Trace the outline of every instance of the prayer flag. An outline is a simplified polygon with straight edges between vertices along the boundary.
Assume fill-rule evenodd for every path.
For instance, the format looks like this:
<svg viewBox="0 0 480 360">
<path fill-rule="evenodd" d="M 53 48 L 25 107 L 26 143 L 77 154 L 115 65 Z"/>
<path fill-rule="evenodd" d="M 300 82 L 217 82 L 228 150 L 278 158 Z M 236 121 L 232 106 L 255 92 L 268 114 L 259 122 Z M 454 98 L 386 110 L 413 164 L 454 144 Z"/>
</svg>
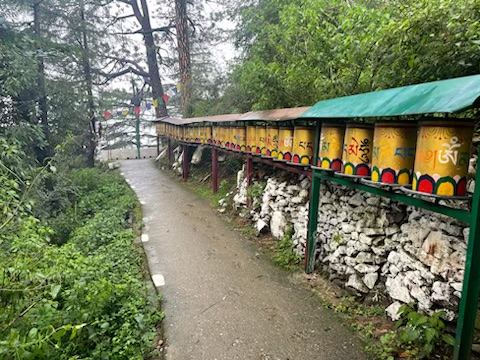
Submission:
<svg viewBox="0 0 480 360">
<path fill-rule="evenodd" d="M 136 115 L 139 115 L 140 113 L 140 107 L 136 106 L 138 107 L 134 107 L 134 111 Z"/>
</svg>

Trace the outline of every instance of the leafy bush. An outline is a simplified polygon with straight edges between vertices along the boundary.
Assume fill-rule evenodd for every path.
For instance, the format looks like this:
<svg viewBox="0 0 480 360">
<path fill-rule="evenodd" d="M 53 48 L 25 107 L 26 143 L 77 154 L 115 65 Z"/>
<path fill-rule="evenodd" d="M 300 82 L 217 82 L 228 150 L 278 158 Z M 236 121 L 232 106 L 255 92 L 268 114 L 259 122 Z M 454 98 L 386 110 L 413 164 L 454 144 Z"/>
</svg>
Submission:
<svg viewBox="0 0 480 360">
<path fill-rule="evenodd" d="M 381 341 L 384 347 L 383 349 L 382 358 L 392 360 L 398 357 L 409 359 L 418 359 L 429 358 L 439 347 L 443 348 L 448 345 L 454 346 L 455 340 L 453 336 L 445 332 L 445 325 L 441 318 L 443 312 L 439 311 L 430 316 L 422 315 L 415 311 L 413 305 L 405 304 L 399 310 L 400 319 L 396 322 L 397 331 L 392 331 L 382 336 Z"/>
<path fill-rule="evenodd" d="M 134 234 L 132 227 L 137 200 L 120 175 L 95 169 L 69 169 L 60 167 L 61 175 L 51 172 L 46 179 L 72 190 L 57 190 L 58 202 L 54 203 L 49 189 L 42 187 L 48 182 L 37 182 L 30 179 L 26 171 L 17 171 L 23 153 L 14 146 L 0 142 L 5 151 L 2 156 L 10 166 L 0 168 L 0 240 L 0 280 L 0 359 L 64 359 L 81 358 L 104 359 L 142 359 L 149 353 L 156 331 L 155 327 L 163 315 L 148 299 L 146 284 L 143 279 L 141 254 L 133 244 Z M 44 215 L 57 229 L 67 229 L 63 246 L 52 245 L 53 230 L 42 221 L 32 215 L 31 210 L 40 207 L 58 210 L 50 216 Z M 27 200 L 33 184 L 38 186 L 37 192 L 46 191 L 45 197 L 36 197 L 37 206 Z M 30 173 L 36 175 L 44 170 L 35 170 Z"/>
<path fill-rule="evenodd" d="M 275 244 L 274 247 L 276 254 L 273 258 L 274 262 L 288 270 L 292 270 L 296 268 L 300 265 L 302 261 L 302 257 L 296 253 L 292 240 L 293 228 L 288 228 L 282 240 Z"/>
</svg>

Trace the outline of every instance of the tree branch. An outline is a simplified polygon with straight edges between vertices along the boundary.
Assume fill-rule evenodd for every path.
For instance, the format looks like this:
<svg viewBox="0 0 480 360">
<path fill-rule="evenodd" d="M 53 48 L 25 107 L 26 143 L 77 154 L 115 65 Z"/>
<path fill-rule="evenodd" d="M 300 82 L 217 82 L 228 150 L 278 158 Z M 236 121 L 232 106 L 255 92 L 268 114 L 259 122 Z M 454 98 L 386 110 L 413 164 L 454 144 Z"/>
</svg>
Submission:
<svg viewBox="0 0 480 360">
<path fill-rule="evenodd" d="M 176 27 L 173 25 L 167 25 L 169 26 L 160 27 L 151 29 L 147 31 L 142 30 L 144 29 L 140 29 L 133 31 L 128 32 L 112 33 L 109 34 L 113 35 L 126 35 L 141 34 L 145 34 L 157 32 L 162 32 L 171 33 L 170 29 L 172 29 Z"/>
<path fill-rule="evenodd" d="M 120 71 L 111 73 L 106 73 L 97 69 L 92 69 L 92 72 L 105 78 L 104 82 L 98 83 L 96 84 L 99 85 L 103 85 L 110 81 L 111 80 L 117 78 L 126 74 L 131 73 L 135 74 L 144 78 L 145 82 L 149 82 L 149 74 L 143 71 L 140 71 L 135 68 L 131 66 L 128 67 Z"/>
</svg>

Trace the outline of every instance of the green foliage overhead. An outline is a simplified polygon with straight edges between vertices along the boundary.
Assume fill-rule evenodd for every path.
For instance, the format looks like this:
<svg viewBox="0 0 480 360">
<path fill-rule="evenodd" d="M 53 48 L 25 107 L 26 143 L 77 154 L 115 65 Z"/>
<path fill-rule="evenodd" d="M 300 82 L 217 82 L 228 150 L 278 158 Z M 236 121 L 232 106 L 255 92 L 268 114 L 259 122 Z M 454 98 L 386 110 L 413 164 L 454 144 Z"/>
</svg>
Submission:
<svg viewBox="0 0 480 360">
<path fill-rule="evenodd" d="M 479 29 L 480 7 L 477 2 L 470 0 L 451 0 L 389 1 L 377 2 L 333 0 L 305 0 L 297 1 L 263 0 L 256 4 L 242 8 L 237 40 L 244 50 L 242 61 L 235 69 L 234 77 L 238 85 L 249 98 L 252 108 L 259 109 L 312 105 L 319 100 L 329 98 L 417 83 L 475 74 L 480 71 L 480 36 Z"/>
</svg>

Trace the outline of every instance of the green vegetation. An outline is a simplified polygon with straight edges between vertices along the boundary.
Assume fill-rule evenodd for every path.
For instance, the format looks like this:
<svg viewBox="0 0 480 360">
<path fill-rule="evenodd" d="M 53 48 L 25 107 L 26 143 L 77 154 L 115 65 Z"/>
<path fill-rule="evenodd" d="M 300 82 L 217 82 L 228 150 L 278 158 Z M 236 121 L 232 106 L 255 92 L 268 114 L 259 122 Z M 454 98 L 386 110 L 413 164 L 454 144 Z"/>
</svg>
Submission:
<svg viewBox="0 0 480 360">
<path fill-rule="evenodd" d="M 299 266 L 302 262 L 302 257 L 295 252 L 294 246 L 292 242 L 293 228 L 289 227 L 285 232 L 285 235 L 281 241 L 275 243 L 272 248 L 275 252 L 273 259 L 275 263 L 288 270 L 294 270 L 299 268 Z"/>
<path fill-rule="evenodd" d="M 247 197 L 250 202 L 252 207 L 257 211 L 260 210 L 262 200 L 263 192 L 266 186 L 266 182 L 257 182 L 253 184 L 247 189 Z"/>
<path fill-rule="evenodd" d="M 479 3 L 471 0 L 387 0 L 381 1 L 361 0 L 357 1 L 331 0 L 261 0 L 243 2 L 235 12 L 239 25 L 236 30 L 236 40 L 243 53 L 233 73 L 234 83 L 226 94 L 236 101 L 236 105 L 244 110 L 276 108 L 311 105 L 322 99 L 341 96 L 423 82 L 476 74 L 480 58 Z"/>
<path fill-rule="evenodd" d="M 380 338 L 383 348 L 381 355 L 381 359 L 393 360 L 398 357 L 409 359 L 419 359 L 428 358 L 435 353 L 443 353 L 444 358 L 449 358 L 445 351 L 450 346 L 454 346 L 455 342 L 455 338 L 450 334 L 446 333 L 445 325 L 441 318 L 444 312 L 440 311 L 430 316 L 422 315 L 415 311 L 413 305 L 405 304 L 399 309 L 400 321 L 399 319 L 396 324 L 397 331 L 391 331 Z"/>
<path fill-rule="evenodd" d="M 96 168 L 69 169 L 62 161 L 62 150 L 58 149 L 58 156 L 45 167 L 40 169 L 26 165 L 25 156 L 20 143 L 9 143 L 1 137 L 0 186 L 0 266 L 3 270 L 0 275 L 0 359 L 62 359 L 81 358 L 110 359 L 143 359 L 149 352 L 162 314 L 150 300 L 144 279 L 142 254 L 133 243 L 135 236 L 133 225 L 139 221 L 138 200 L 119 175 Z M 48 188 L 53 182 L 54 190 Z"/>
</svg>

